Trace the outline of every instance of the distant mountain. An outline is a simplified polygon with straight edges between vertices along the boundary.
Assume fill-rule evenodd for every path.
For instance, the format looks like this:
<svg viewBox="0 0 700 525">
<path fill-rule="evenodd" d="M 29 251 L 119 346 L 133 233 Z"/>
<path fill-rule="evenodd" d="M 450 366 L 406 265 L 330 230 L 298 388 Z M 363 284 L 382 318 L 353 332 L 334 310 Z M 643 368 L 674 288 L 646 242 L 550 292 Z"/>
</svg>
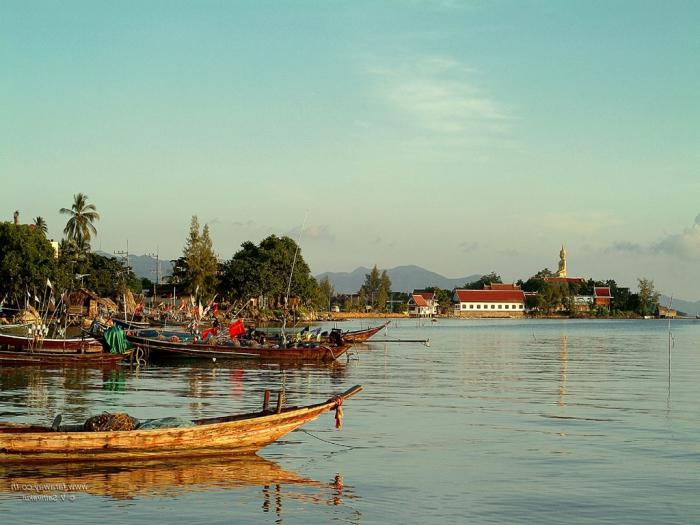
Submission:
<svg viewBox="0 0 700 525">
<path fill-rule="evenodd" d="M 679 311 L 684 313 L 690 316 L 700 315 L 700 301 L 692 302 L 673 298 L 671 305 L 672 308 Z M 661 306 L 669 306 L 670 298 L 662 294 L 659 301 Z"/>
<path fill-rule="evenodd" d="M 411 292 L 411 290 L 434 286 L 445 289 L 451 289 L 479 279 L 482 275 L 478 274 L 457 278 L 448 278 L 415 265 L 401 266 L 386 270 L 391 281 L 393 291 Z M 359 267 L 351 272 L 327 272 L 317 275 L 317 280 L 327 276 L 337 293 L 357 293 L 365 281 L 365 275 L 371 272 L 371 268 Z"/>
<path fill-rule="evenodd" d="M 139 255 L 129 254 L 129 261 L 135 275 L 140 278 L 147 278 L 153 281 L 157 280 L 155 271 L 156 267 L 156 258 L 145 255 Z M 161 281 L 163 281 L 164 277 L 171 274 L 173 265 L 170 260 L 160 259 L 160 263 Z M 118 256 L 102 251 L 98 251 L 94 252 L 102 256 L 114 258 Z"/>
</svg>

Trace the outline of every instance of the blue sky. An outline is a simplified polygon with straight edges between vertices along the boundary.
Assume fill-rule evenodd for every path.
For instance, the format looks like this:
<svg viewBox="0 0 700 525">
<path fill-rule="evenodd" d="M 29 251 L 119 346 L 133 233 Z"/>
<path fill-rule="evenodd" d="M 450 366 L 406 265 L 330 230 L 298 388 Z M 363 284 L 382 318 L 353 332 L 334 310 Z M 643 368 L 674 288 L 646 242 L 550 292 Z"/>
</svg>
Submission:
<svg viewBox="0 0 700 525">
<path fill-rule="evenodd" d="M 218 256 L 228 259 L 245 239 L 257 242 L 270 233 L 297 235 L 305 219 L 302 250 L 314 273 L 352 270 L 355 266 L 417 264 L 451 277 L 496 270 L 506 279 L 525 278 L 545 266 L 555 268 L 560 244 L 567 244 L 570 273 L 635 285 L 637 277 L 651 277 L 664 293 L 700 300 L 700 39 L 698 2 L 591 1 L 587 2 L 406 0 L 402 2 L 205 2 L 4 2 L 0 10 L 0 60 L 2 205 L 7 221 L 18 208 L 26 221 L 40 214 L 48 220 L 50 235 L 59 239 L 65 220 L 57 210 L 72 203 L 72 194 L 84 191 L 102 214 L 93 248 L 124 250 L 127 239 L 134 254 L 158 251 L 166 258 L 181 253 L 192 213 L 209 224 Z"/>
</svg>

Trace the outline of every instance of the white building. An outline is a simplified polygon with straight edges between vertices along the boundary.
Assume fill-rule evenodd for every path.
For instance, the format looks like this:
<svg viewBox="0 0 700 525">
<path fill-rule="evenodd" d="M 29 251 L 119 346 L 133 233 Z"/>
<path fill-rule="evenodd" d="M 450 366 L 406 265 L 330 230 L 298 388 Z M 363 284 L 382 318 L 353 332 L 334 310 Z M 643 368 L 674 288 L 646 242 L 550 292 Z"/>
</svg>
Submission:
<svg viewBox="0 0 700 525">
<path fill-rule="evenodd" d="M 456 289 L 453 294 L 454 312 L 455 316 L 472 317 L 504 317 L 523 316 L 525 309 L 525 296 L 523 290 L 512 288 L 514 289 L 496 289 L 474 290 Z"/>
</svg>

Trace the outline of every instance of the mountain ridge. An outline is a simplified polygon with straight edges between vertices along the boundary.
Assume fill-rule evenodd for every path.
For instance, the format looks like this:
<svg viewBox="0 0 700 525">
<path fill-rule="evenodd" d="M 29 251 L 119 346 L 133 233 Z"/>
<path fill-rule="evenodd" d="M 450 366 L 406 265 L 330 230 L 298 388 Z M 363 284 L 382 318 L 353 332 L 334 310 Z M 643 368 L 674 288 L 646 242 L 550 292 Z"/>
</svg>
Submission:
<svg viewBox="0 0 700 525">
<path fill-rule="evenodd" d="M 476 274 L 455 278 L 449 278 L 416 265 L 403 265 L 386 270 L 392 284 L 392 291 L 409 292 L 415 289 L 420 289 L 433 286 L 445 289 L 451 289 L 479 279 L 483 274 Z M 326 272 L 316 275 L 317 280 L 327 276 L 337 293 L 357 293 L 365 281 L 365 275 L 371 272 L 370 268 L 361 266 L 350 272 Z"/>
</svg>

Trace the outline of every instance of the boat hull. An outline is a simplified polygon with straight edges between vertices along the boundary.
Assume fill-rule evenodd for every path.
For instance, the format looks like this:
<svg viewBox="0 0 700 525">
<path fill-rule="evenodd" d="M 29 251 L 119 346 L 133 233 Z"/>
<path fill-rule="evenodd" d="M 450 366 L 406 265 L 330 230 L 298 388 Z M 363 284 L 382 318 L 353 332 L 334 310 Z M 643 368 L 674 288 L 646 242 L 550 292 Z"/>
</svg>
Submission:
<svg viewBox="0 0 700 525">
<path fill-rule="evenodd" d="M 362 386 L 355 386 L 344 393 L 325 402 L 300 408 L 287 408 L 278 413 L 263 412 L 222 418 L 213 418 L 196 421 L 194 427 L 147 430 L 92 432 L 53 432 L 43 427 L 27 425 L 0 424 L 0 462 L 61 461 L 93 461 L 123 459 L 173 458 L 236 455 L 253 453 L 304 424 L 313 420 L 362 390 Z"/>
<path fill-rule="evenodd" d="M 275 348 L 270 346 L 250 347 L 237 347 L 226 345 L 214 345 L 191 343 L 182 343 L 136 336 L 127 334 L 127 339 L 134 345 L 141 348 L 150 355 L 171 356 L 175 355 L 208 359 L 249 359 L 276 362 L 316 362 L 329 363 L 334 361 L 347 352 L 349 345 L 343 345 L 336 347 L 327 346 L 307 347 L 301 346 L 289 348 Z"/>
<path fill-rule="evenodd" d="M 381 325 L 363 330 L 347 331 L 342 333 L 343 340 L 349 343 L 358 343 L 366 341 L 388 325 L 389 320 Z"/>
<path fill-rule="evenodd" d="M 0 333 L 0 349 L 27 349 L 40 350 L 46 352 L 52 351 L 57 353 L 60 352 L 81 352 L 86 353 L 93 352 L 98 353 L 103 351 L 103 347 L 98 340 L 92 337 L 63 339 L 58 339 L 44 338 L 38 342 L 33 339 L 28 337 L 4 333 Z"/>
<path fill-rule="evenodd" d="M 113 354 L 106 352 L 82 353 L 71 353 L 65 352 L 61 353 L 40 351 L 0 351 L 0 364 L 39 365 L 68 364 L 75 365 L 112 364 L 117 363 L 125 359 L 130 355 L 130 351 L 123 354 Z"/>
</svg>

